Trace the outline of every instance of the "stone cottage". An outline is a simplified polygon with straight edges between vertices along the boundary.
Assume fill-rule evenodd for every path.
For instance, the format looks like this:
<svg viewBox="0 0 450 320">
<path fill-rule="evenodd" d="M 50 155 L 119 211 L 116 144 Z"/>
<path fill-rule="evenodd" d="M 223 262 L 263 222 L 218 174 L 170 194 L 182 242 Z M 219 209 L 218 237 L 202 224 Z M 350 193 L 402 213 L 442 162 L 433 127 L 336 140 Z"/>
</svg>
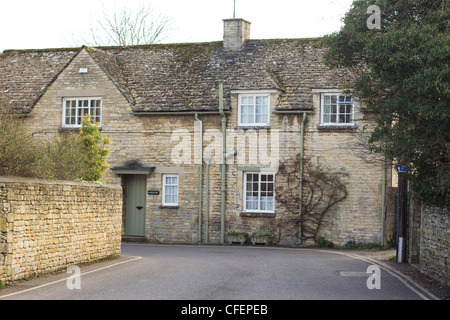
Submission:
<svg viewBox="0 0 450 320">
<path fill-rule="evenodd" d="M 252 231 L 268 228 L 276 231 L 275 243 L 294 246 L 299 242 L 301 206 L 297 218 L 283 220 L 288 211 L 277 200 L 276 193 L 285 179 L 279 175 L 279 165 L 298 156 L 308 157 L 310 162 L 322 164 L 331 170 L 345 170 L 346 198 L 332 207 L 323 218 L 317 234 L 339 245 L 348 241 L 381 243 L 384 239 L 385 186 L 390 171 L 385 171 L 381 163 L 369 162 L 358 154 L 359 136 L 366 124 L 361 119 L 370 117 L 345 89 L 351 87 L 354 77 L 349 70 L 331 70 L 322 63 L 323 49 L 317 39 L 250 40 L 250 23 L 242 19 L 226 19 L 224 23 L 223 41 L 204 43 L 161 44 L 144 46 L 54 49 L 38 50 L 7 50 L 0 55 L 0 103 L 25 118 L 30 133 L 44 140 L 64 132 L 78 132 L 83 114 L 89 114 L 100 126 L 103 134 L 111 139 L 109 162 L 110 167 L 103 182 L 122 185 L 124 194 L 123 236 L 143 238 L 155 242 L 186 243 L 224 243 L 228 230 Z M 295 193 L 303 192 L 302 179 L 298 179 Z"/>
</svg>

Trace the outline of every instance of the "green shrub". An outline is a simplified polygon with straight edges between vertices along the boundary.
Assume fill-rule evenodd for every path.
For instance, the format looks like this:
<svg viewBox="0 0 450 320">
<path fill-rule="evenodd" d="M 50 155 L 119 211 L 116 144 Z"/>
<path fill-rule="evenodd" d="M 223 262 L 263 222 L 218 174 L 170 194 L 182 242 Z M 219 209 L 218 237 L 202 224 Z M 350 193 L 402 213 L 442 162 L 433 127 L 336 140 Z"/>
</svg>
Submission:
<svg viewBox="0 0 450 320">
<path fill-rule="evenodd" d="M 85 115 L 82 122 L 82 129 L 81 127 L 79 138 L 81 146 L 81 151 L 84 156 L 83 158 L 84 170 L 81 179 L 85 181 L 99 181 L 103 175 L 105 170 L 109 167 L 106 161 L 109 151 L 105 146 L 110 144 L 109 138 L 102 136 L 97 124 L 93 124 L 89 116 Z"/>
<path fill-rule="evenodd" d="M 373 243 L 356 243 L 355 241 L 351 240 L 350 240 L 341 248 L 344 249 L 375 249 L 380 250 L 384 248 L 381 245 Z"/>
<path fill-rule="evenodd" d="M 315 239 L 315 244 L 320 247 L 334 247 L 334 243 L 326 239 L 322 236 L 318 236 L 316 240 Z"/>
<path fill-rule="evenodd" d="M 106 137 L 102 136 L 97 124 L 93 124 L 88 115 L 83 118 L 82 126 L 78 135 L 71 133 L 60 135 L 46 142 L 36 140 L 26 131 L 26 125 L 22 119 L 0 109 L 0 175 L 31 177 L 46 179 L 98 182 L 102 177 L 105 170 L 109 167 L 106 161 L 109 151 L 106 147 L 111 141 Z"/>
<path fill-rule="evenodd" d="M 23 125 L 23 120 L 12 114 L 0 111 L 0 175 L 21 176 L 35 176 L 35 169 L 34 165 L 37 160 L 39 146 L 26 131 Z"/>
<path fill-rule="evenodd" d="M 251 237 L 252 238 L 267 238 L 268 245 L 269 244 L 273 244 L 275 241 L 275 234 L 273 230 L 267 227 L 264 229 L 252 232 Z"/>
</svg>

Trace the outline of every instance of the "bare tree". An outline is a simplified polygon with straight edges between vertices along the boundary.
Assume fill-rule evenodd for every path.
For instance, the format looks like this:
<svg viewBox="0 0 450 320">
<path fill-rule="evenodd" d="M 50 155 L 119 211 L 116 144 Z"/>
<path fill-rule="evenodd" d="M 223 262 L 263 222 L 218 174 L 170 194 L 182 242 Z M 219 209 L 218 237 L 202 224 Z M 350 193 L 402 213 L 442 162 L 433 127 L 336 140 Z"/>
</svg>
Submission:
<svg viewBox="0 0 450 320">
<path fill-rule="evenodd" d="M 167 37 L 171 27 L 172 21 L 169 17 L 156 13 L 151 6 L 142 5 L 139 9 L 134 10 L 124 7 L 117 9 L 110 15 L 104 9 L 103 17 L 95 22 L 90 28 L 89 34 L 82 40 L 84 44 L 91 46 L 123 46 L 144 45 L 158 43 L 162 41 Z"/>
<path fill-rule="evenodd" d="M 283 228 L 294 227 L 298 231 L 301 225 L 299 239 L 303 241 L 310 239 L 316 240 L 324 217 L 334 205 L 342 201 L 347 197 L 347 190 L 345 180 L 349 175 L 342 170 L 336 170 L 318 163 L 313 164 L 309 158 L 301 159 L 299 153 L 297 155 L 284 160 L 280 165 L 279 170 L 279 174 L 281 182 L 276 191 L 276 199 L 285 209 L 284 215 L 278 221 L 279 234 Z M 303 178 L 303 197 L 300 202 L 299 195 L 299 175 L 301 162 L 303 162 L 304 167 Z M 299 205 L 302 204 L 302 215 L 300 219 L 299 215 Z"/>
</svg>

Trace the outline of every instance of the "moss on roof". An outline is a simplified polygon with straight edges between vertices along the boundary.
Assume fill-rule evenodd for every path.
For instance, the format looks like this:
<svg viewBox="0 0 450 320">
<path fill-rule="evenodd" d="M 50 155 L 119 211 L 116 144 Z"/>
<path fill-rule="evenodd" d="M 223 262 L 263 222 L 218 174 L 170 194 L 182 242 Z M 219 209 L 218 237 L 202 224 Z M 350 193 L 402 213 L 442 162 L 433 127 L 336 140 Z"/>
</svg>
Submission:
<svg viewBox="0 0 450 320">
<path fill-rule="evenodd" d="M 223 42 L 161 44 L 121 47 L 95 47 L 25 50 L 7 50 L 0 55 L 0 99 L 18 112 L 29 112 L 41 95 L 80 50 L 86 49 L 125 96 L 136 111 L 209 111 L 218 109 L 218 83 L 224 83 L 226 107 L 230 107 L 231 90 L 278 90 L 281 94 L 277 108 L 284 109 L 312 109 L 312 88 L 340 88 L 354 80 L 353 74 L 346 70 L 331 70 L 322 63 L 323 48 L 320 43 L 321 38 L 310 39 L 284 39 L 248 40 L 241 51 L 227 51 L 223 49 Z"/>
</svg>

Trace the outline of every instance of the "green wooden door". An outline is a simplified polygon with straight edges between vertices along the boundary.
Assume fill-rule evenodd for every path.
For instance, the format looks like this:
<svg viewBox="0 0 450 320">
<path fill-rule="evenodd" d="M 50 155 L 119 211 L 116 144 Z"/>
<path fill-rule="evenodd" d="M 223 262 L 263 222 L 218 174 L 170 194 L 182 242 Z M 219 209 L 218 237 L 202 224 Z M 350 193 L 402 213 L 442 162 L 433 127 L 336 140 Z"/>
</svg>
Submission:
<svg viewBox="0 0 450 320">
<path fill-rule="evenodd" d="M 145 236 L 146 207 L 146 182 L 147 176 L 143 175 L 128 175 L 127 178 L 127 188 L 126 211 L 126 235 L 133 236 Z"/>
</svg>

